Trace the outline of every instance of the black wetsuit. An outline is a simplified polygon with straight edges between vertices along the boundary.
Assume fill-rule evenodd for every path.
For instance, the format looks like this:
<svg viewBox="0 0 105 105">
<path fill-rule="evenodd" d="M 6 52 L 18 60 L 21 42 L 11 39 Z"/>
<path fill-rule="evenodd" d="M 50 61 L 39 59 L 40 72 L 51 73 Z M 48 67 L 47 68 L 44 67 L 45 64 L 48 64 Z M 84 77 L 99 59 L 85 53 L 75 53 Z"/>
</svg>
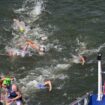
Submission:
<svg viewBox="0 0 105 105">
<path fill-rule="evenodd" d="M 16 92 L 12 91 L 12 93 L 11 91 L 8 97 L 9 98 L 11 99 L 17 97 L 17 96 Z M 16 100 L 19 101 L 17 100 L 22 101 L 22 97 L 21 96 L 19 99 Z"/>
</svg>

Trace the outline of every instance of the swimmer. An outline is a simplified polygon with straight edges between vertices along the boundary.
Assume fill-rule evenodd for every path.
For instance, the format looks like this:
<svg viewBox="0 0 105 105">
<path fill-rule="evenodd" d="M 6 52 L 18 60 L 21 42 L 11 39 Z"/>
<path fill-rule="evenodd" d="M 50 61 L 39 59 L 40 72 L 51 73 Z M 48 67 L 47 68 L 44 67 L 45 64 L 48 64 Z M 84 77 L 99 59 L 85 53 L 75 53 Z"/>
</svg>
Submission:
<svg viewBox="0 0 105 105">
<path fill-rule="evenodd" d="M 1 87 L 3 91 L 2 92 L 3 96 L 7 95 L 6 96 L 8 95 L 9 92 L 10 94 L 12 82 L 14 79 L 13 77 L 3 77 L 5 76 L 1 77 L 1 81 L 0 79 L 1 83 L 1 86 L 0 87 Z M 5 100 L 5 99 L 4 98 L 4 100 Z"/>
<path fill-rule="evenodd" d="M 17 50 L 16 49 L 8 48 L 10 49 L 6 49 L 8 50 L 6 51 L 8 56 L 13 56 L 13 57 L 17 55 Z"/>
<path fill-rule="evenodd" d="M 31 40 L 26 40 L 26 45 L 32 47 L 32 48 L 37 50 L 38 52 L 39 50 L 39 45 Z"/>
<path fill-rule="evenodd" d="M 45 47 L 44 46 L 40 46 L 40 45 L 36 43 L 31 40 L 26 40 L 26 44 L 27 48 L 28 46 L 36 50 L 39 54 L 39 55 L 43 55 L 45 51 Z"/>
<path fill-rule="evenodd" d="M 87 57 L 85 56 L 80 55 L 78 56 L 73 55 L 72 62 L 75 63 L 81 63 L 79 64 L 84 65 L 86 61 Z"/>
<path fill-rule="evenodd" d="M 49 91 L 49 93 L 52 89 L 52 84 L 50 80 L 47 80 L 43 82 L 45 83 L 41 84 L 42 83 L 37 84 L 37 88 L 40 89 L 48 89 Z"/>
<path fill-rule="evenodd" d="M 6 88 L 9 89 L 11 85 L 11 81 L 15 80 L 14 79 L 13 77 L 5 77 L 3 76 L 1 80 L 2 82 L 2 88 Z"/>
<path fill-rule="evenodd" d="M 23 33 L 24 31 L 25 33 L 25 27 L 26 27 L 24 22 L 22 21 L 16 20 L 18 19 L 13 19 L 14 23 L 14 29 L 18 30 Z"/>
<path fill-rule="evenodd" d="M 80 62 L 83 66 L 85 63 L 87 58 L 85 57 L 87 56 L 80 56 Z"/>
<path fill-rule="evenodd" d="M 11 88 L 11 91 L 8 95 L 8 97 L 6 101 L 6 105 L 10 105 L 14 103 L 16 103 L 16 105 L 22 105 L 22 95 L 18 87 L 16 86 L 18 85 L 13 84 Z"/>
<path fill-rule="evenodd" d="M 11 48 L 7 50 L 7 52 L 8 56 L 12 56 L 12 57 L 16 56 L 25 57 L 26 55 L 31 56 L 32 54 L 28 51 L 24 49 L 13 49 Z"/>
</svg>

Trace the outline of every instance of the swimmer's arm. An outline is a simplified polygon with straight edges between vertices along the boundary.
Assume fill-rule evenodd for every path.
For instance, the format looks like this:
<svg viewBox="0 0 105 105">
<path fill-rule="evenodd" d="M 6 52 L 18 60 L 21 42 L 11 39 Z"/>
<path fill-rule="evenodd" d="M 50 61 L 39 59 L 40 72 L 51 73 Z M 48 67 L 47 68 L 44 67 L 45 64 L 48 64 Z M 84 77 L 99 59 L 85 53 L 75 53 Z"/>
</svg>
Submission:
<svg viewBox="0 0 105 105">
<path fill-rule="evenodd" d="M 26 43 L 24 43 L 34 49 L 35 49 L 39 52 L 40 51 L 40 47 L 36 42 L 30 41 L 26 41 Z"/>
<path fill-rule="evenodd" d="M 85 61 L 83 57 L 82 60 L 81 64 L 84 65 Z"/>
<path fill-rule="evenodd" d="M 46 83 L 44 84 L 49 86 L 49 91 L 53 90 L 52 89 L 52 86 L 51 81 L 46 81 L 48 82 L 44 82 Z"/>
<path fill-rule="evenodd" d="M 83 57 L 81 55 L 80 57 L 82 66 L 83 64 L 84 66 L 85 61 Z"/>
<path fill-rule="evenodd" d="M 4 77 L 0 80 L 4 81 L 6 78 Z"/>
<path fill-rule="evenodd" d="M 27 43 L 26 43 L 23 49 L 23 51 L 27 51 L 27 50 L 29 46 Z"/>
<path fill-rule="evenodd" d="M 7 79 L 5 78 L 4 76 L 1 80 L 3 81 Z M 14 77 L 11 77 L 10 80 L 14 80 Z"/>
<path fill-rule="evenodd" d="M 13 101 L 15 101 L 23 96 L 21 94 L 20 92 L 16 92 L 17 95 L 18 96 L 10 100 Z"/>
<path fill-rule="evenodd" d="M 15 78 L 16 77 L 14 77 L 9 78 L 11 79 L 12 82 Z"/>
<path fill-rule="evenodd" d="M 2 88 L 2 84 L 3 80 L 0 80 L 0 88 Z"/>
</svg>

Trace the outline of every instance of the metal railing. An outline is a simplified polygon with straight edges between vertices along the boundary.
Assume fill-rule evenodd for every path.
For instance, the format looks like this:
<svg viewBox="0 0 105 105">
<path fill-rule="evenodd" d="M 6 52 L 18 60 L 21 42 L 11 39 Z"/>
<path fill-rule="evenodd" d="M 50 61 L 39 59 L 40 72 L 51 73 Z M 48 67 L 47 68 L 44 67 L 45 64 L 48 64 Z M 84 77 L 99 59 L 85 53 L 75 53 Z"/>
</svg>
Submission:
<svg viewBox="0 0 105 105">
<path fill-rule="evenodd" d="M 76 99 L 78 100 L 76 100 L 70 104 L 68 105 L 88 105 L 90 96 L 91 96 L 93 92 L 89 92 L 87 93 L 83 96 Z"/>
</svg>

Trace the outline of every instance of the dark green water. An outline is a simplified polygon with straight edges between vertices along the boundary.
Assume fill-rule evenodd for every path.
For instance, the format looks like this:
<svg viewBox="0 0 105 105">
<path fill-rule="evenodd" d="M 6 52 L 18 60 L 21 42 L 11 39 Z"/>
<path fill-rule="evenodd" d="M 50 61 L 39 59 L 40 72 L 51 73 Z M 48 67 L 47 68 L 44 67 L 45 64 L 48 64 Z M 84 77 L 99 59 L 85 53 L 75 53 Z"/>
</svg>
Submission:
<svg viewBox="0 0 105 105">
<path fill-rule="evenodd" d="M 38 17 L 37 20 L 33 21 L 32 25 L 36 30 L 36 26 L 40 27 L 40 28 L 48 37 L 47 45 L 53 44 L 53 47 L 50 47 L 50 49 L 44 57 L 35 56 L 28 58 L 17 58 L 13 59 L 5 56 L 0 56 L 0 72 L 5 74 L 8 72 L 16 77 L 17 81 L 22 88 L 26 90 L 24 94 L 27 94 L 30 100 L 30 105 L 67 105 L 73 100 L 77 97 L 81 96 L 89 91 L 97 91 L 97 63 L 96 59 L 97 51 L 103 52 L 103 69 L 105 66 L 105 53 L 104 49 L 105 45 L 104 46 L 105 36 L 105 5 L 104 7 L 105 1 L 103 0 L 48 0 L 43 3 L 45 8 Z M 17 0 L 0 0 L 0 48 L 1 52 L 5 52 L 5 46 L 13 39 L 11 26 L 13 22 L 12 21 L 14 17 L 22 18 L 24 21 L 32 19 L 29 16 L 28 12 L 33 5 L 34 0 L 30 1 L 25 5 L 25 1 Z M 34 88 L 30 87 L 34 81 L 32 80 L 40 81 L 47 78 L 52 80 L 53 88 L 52 93 L 40 91 L 37 92 Z M 71 60 L 72 54 L 76 55 L 82 53 L 87 56 L 87 63 L 83 66 L 79 64 L 74 64 L 64 60 Z M 22 12 L 17 13 L 14 11 L 21 8 L 25 6 L 29 7 L 26 12 Z M 83 46 L 87 47 L 85 51 L 81 50 Z"/>
</svg>

